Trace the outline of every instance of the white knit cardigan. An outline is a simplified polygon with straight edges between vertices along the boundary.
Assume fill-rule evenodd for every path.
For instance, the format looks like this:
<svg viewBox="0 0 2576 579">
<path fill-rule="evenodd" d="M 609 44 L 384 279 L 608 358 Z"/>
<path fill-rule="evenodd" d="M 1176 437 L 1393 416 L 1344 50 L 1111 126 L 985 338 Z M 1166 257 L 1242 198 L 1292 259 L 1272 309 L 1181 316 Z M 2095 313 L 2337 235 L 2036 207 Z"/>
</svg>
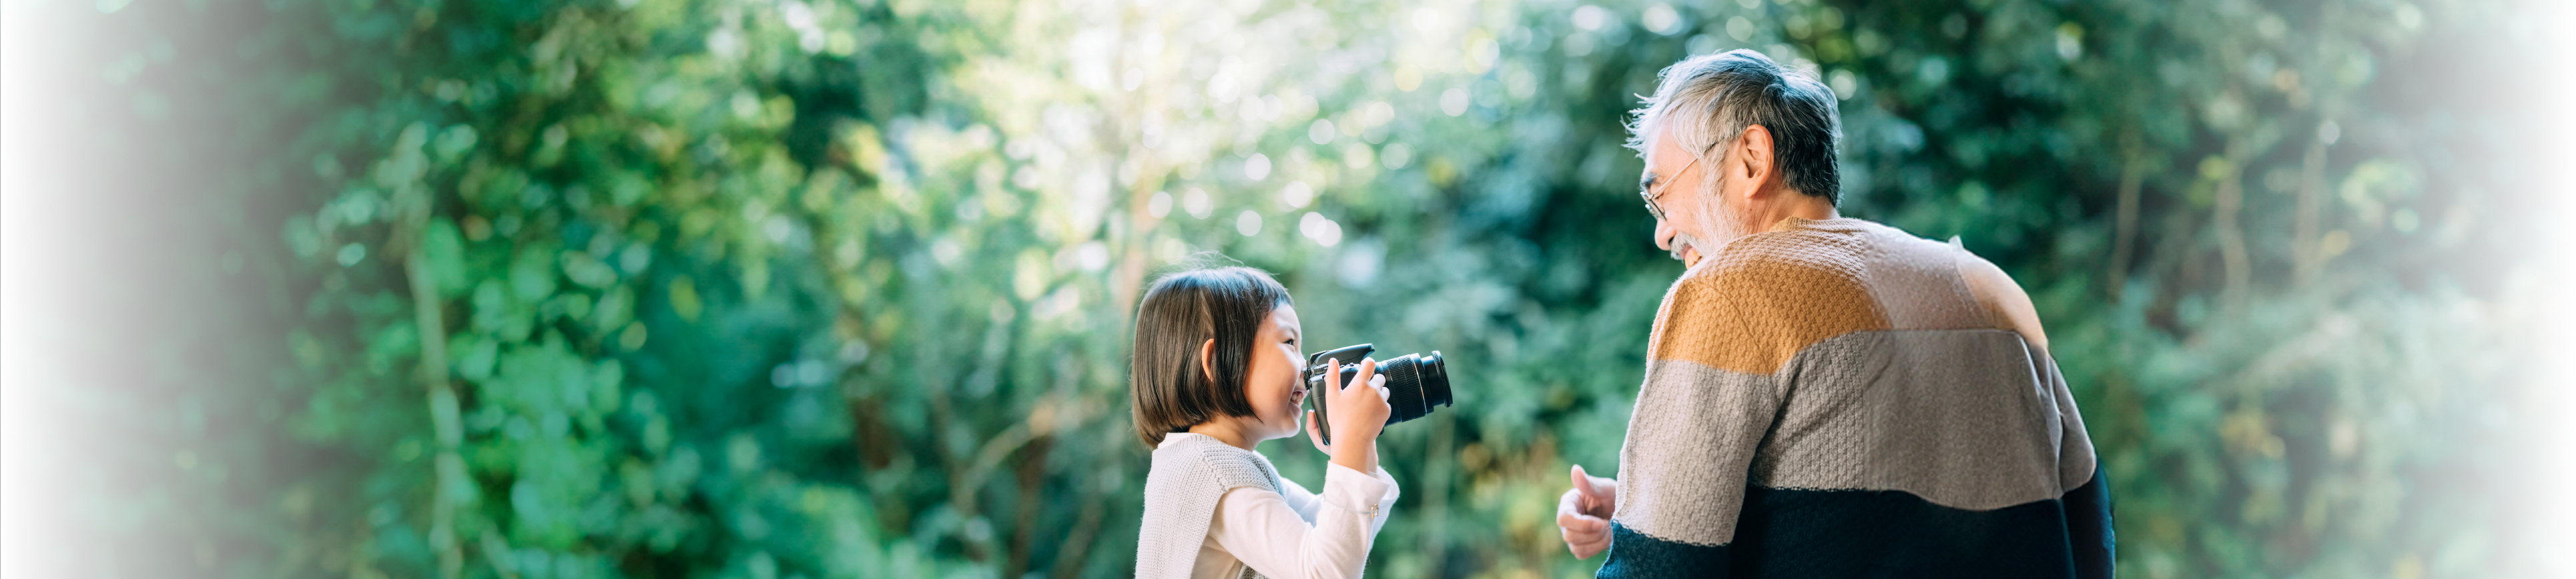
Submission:
<svg viewBox="0 0 2576 579">
<path fill-rule="evenodd" d="M 1255 487 L 1283 493 L 1280 474 L 1262 454 L 1228 445 L 1206 436 L 1167 437 L 1153 452 L 1151 468 L 1145 487 L 1146 502 L 1139 536 L 1136 575 L 1139 579 L 1189 579 L 1197 557 L 1206 539 L 1216 507 L 1226 493 L 1236 488 Z M 1247 567 L 1245 577 L 1261 577 Z"/>
</svg>

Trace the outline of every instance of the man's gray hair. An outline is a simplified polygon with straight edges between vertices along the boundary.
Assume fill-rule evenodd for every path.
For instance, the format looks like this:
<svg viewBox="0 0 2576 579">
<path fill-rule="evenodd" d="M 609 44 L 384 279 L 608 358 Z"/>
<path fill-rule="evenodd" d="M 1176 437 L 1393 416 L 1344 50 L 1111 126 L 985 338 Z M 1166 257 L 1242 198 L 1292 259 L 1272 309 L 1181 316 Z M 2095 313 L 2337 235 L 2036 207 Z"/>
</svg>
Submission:
<svg viewBox="0 0 2576 579">
<path fill-rule="evenodd" d="M 1649 139 L 1660 130 L 1670 131 L 1679 145 L 1705 164 L 1716 165 L 1722 159 L 1709 157 L 1720 145 L 1731 144 L 1749 124 L 1765 126 L 1773 141 L 1774 167 L 1788 187 L 1839 204 L 1838 146 L 1841 137 L 1837 99 L 1831 89 L 1806 72 L 1784 67 L 1758 52 L 1740 49 L 1724 53 L 1691 57 L 1662 70 L 1655 94 L 1645 99 L 1645 107 L 1635 110 L 1627 146 L 1643 155 L 1652 145 Z"/>
</svg>

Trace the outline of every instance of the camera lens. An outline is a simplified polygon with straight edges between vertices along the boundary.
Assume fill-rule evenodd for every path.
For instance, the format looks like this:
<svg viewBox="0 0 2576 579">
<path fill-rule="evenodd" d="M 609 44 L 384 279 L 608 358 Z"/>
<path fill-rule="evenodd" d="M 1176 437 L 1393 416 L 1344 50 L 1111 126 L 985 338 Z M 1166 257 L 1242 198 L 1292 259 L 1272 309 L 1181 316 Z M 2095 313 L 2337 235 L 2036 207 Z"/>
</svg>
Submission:
<svg viewBox="0 0 2576 579">
<path fill-rule="evenodd" d="M 1413 354 L 1379 362 L 1377 372 L 1387 377 L 1388 401 L 1392 411 L 1387 423 L 1391 425 L 1416 419 L 1430 414 L 1435 406 L 1452 406 L 1452 393 L 1442 354 L 1435 350 L 1427 355 Z M 1342 382 L 1348 384 L 1357 377 L 1357 365 L 1345 365 L 1341 371 Z"/>
<path fill-rule="evenodd" d="M 1378 362 L 1376 373 L 1384 377 L 1390 413 L 1387 424 L 1405 422 L 1428 415 L 1435 406 L 1452 406 L 1452 391 L 1442 352 L 1434 350 L 1427 355 L 1413 354 Z M 1327 360 L 1358 360 L 1374 352 L 1373 344 L 1358 344 L 1309 356 L 1304 378 L 1309 388 L 1320 393 L 1311 397 L 1319 419 L 1328 419 L 1332 411 L 1327 402 L 1329 396 L 1321 395 L 1329 365 Z M 1341 365 L 1339 382 L 1347 387 L 1356 380 L 1359 366 L 1353 362 Z M 1324 443 L 1331 444 L 1331 432 L 1323 432 Z"/>
</svg>

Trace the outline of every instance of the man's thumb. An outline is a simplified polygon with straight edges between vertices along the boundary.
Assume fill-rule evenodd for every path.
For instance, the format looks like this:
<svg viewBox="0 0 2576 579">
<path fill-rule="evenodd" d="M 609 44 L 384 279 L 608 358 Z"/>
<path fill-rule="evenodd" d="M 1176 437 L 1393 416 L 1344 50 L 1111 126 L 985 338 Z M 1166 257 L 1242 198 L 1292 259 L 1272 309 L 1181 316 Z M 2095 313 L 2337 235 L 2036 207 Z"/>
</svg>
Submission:
<svg viewBox="0 0 2576 579">
<path fill-rule="evenodd" d="M 1590 478 L 1582 466 L 1578 464 L 1571 467 L 1571 476 L 1575 489 L 1582 495 L 1589 497 L 1599 494 L 1591 484 Z"/>
</svg>

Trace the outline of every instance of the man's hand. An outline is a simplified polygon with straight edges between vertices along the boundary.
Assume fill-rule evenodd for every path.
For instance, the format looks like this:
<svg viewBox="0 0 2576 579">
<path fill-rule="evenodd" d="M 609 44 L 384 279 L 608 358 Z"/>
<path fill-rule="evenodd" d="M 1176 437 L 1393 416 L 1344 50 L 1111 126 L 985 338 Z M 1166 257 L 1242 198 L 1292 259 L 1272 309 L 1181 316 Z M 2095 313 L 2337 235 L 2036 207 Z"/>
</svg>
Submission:
<svg viewBox="0 0 2576 579">
<path fill-rule="evenodd" d="M 1579 464 L 1571 468 L 1573 487 L 1561 496 L 1557 520 L 1562 536 L 1572 553 L 1581 560 L 1608 549 L 1611 543 L 1609 520 L 1616 511 L 1618 486 L 1615 479 L 1589 476 Z"/>
</svg>

